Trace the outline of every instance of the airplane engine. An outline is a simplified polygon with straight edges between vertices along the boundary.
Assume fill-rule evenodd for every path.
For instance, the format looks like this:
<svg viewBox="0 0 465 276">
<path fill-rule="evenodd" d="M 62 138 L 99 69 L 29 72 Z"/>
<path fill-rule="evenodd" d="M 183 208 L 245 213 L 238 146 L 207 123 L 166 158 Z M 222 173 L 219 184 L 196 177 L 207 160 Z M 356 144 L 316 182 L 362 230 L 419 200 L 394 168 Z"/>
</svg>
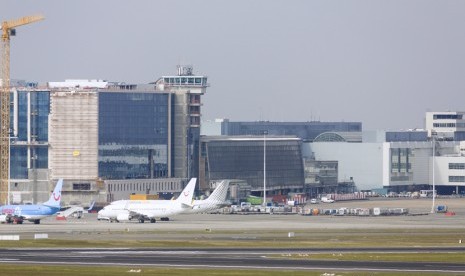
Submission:
<svg viewBox="0 0 465 276">
<path fill-rule="evenodd" d="M 131 218 L 129 214 L 118 214 L 117 217 L 117 221 L 127 221 L 131 220 Z"/>
</svg>

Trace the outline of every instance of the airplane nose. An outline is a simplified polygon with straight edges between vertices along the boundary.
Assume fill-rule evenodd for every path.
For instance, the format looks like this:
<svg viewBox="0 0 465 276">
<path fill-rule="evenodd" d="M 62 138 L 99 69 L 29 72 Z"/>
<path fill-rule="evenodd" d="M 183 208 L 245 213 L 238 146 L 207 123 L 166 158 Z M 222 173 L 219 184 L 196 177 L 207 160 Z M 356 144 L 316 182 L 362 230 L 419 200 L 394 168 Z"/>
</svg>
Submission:
<svg viewBox="0 0 465 276">
<path fill-rule="evenodd" d="M 98 218 L 107 217 L 108 215 L 108 214 L 107 210 L 103 209 L 99 211 L 98 212 L 97 218 L 98 216 Z"/>
</svg>

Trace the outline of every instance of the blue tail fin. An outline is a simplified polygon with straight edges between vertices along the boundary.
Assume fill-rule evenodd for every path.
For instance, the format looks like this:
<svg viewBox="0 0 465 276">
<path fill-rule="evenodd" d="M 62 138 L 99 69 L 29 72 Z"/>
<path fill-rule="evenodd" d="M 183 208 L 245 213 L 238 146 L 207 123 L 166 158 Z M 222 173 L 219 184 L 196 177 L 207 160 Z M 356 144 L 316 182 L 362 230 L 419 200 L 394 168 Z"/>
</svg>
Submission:
<svg viewBox="0 0 465 276">
<path fill-rule="evenodd" d="M 46 202 L 42 204 L 51 207 L 56 207 L 60 208 L 61 206 L 61 196 L 63 181 L 63 179 L 59 179 L 52 194 L 47 202 Z"/>
<path fill-rule="evenodd" d="M 95 202 L 95 200 L 93 200 L 90 205 L 88 209 L 88 211 L 91 211 L 93 209 Z"/>
</svg>

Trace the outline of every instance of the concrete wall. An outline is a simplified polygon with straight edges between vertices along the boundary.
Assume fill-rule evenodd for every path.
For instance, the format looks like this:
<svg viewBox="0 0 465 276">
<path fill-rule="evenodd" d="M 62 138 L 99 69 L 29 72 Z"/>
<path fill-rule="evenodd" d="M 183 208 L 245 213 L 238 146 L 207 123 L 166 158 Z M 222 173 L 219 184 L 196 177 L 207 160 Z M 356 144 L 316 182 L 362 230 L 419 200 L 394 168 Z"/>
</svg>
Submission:
<svg viewBox="0 0 465 276">
<path fill-rule="evenodd" d="M 435 185 L 456 186 L 464 186 L 465 182 L 449 182 L 449 176 L 465 176 L 465 170 L 449 169 L 449 163 L 461 163 L 465 164 L 465 156 L 459 157 L 454 157 L 440 156 L 435 158 L 434 162 L 435 166 Z M 432 178 L 432 172 L 431 175 Z M 431 159 L 432 161 L 432 156 Z"/>
<path fill-rule="evenodd" d="M 55 180 L 60 178 L 78 180 L 95 180 L 98 176 L 98 96 L 96 91 L 83 91 L 73 92 L 68 91 L 64 92 L 51 92 L 51 113 L 49 117 L 49 141 L 50 145 L 49 154 L 49 159 L 50 179 Z"/>
</svg>

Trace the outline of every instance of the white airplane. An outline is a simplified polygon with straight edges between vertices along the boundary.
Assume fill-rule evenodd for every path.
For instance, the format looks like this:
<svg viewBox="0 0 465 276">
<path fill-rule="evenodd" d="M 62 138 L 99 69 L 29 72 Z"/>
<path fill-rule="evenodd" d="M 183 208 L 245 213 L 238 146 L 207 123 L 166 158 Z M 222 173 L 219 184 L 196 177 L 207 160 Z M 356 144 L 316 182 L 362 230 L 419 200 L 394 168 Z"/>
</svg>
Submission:
<svg viewBox="0 0 465 276">
<path fill-rule="evenodd" d="M 98 212 L 98 220 L 108 220 L 111 222 L 115 221 L 119 222 L 124 221 L 128 221 L 136 219 L 142 224 L 146 219 L 152 223 L 156 223 L 156 218 L 160 218 L 160 220 L 165 221 L 169 220 L 169 216 L 177 215 L 188 209 L 193 209 L 192 200 L 197 178 L 192 178 L 176 200 L 123 200 L 115 201 L 106 206 Z"/>
<path fill-rule="evenodd" d="M 40 224 L 40 219 L 53 215 L 60 210 L 61 198 L 63 179 L 59 179 L 50 198 L 47 202 L 41 204 L 25 205 L 5 205 L 0 207 L 0 222 L 5 222 L 10 223 L 15 222 L 18 224 L 22 224 L 25 219 L 34 223 L 35 224 Z"/>
<path fill-rule="evenodd" d="M 183 212 L 188 214 L 195 213 L 211 212 L 217 210 L 230 204 L 230 203 L 226 201 L 227 194 L 229 189 L 229 181 L 224 181 L 219 183 L 215 189 L 207 199 L 203 200 L 194 200 L 192 209 L 187 209 Z"/>
</svg>

